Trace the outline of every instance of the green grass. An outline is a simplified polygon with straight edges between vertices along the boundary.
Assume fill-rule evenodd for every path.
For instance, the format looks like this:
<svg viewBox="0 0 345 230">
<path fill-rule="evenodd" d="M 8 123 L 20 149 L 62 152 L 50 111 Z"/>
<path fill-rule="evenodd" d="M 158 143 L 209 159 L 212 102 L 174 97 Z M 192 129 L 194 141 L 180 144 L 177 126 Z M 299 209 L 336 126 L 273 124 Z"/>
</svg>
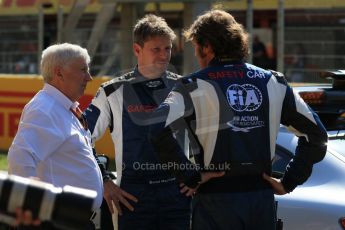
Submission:
<svg viewBox="0 0 345 230">
<path fill-rule="evenodd" d="M 5 171 L 7 171 L 7 153 L 5 152 L 0 152 L 0 170 Z"/>
</svg>

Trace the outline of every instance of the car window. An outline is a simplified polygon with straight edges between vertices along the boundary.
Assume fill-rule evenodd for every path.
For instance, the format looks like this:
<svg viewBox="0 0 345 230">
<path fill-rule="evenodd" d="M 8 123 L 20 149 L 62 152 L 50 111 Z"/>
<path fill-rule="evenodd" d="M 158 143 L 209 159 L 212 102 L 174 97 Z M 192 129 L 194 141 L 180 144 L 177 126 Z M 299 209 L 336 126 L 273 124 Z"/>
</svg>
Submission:
<svg viewBox="0 0 345 230">
<path fill-rule="evenodd" d="M 272 167 L 273 176 L 277 178 L 281 178 L 285 171 L 287 165 L 290 161 L 292 157 L 292 154 L 288 151 L 279 146 L 276 146 L 275 156 L 273 160 Z"/>
</svg>

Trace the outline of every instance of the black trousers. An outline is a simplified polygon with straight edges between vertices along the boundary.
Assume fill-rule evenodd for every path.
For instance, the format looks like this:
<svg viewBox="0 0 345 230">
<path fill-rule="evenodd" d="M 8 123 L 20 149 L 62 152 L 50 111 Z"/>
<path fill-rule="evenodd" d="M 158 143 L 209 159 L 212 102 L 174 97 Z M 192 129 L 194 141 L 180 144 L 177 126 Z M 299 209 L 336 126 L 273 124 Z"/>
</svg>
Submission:
<svg viewBox="0 0 345 230">
<path fill-rule="evenodd" d="M 100 229 L 103 230 L 114 230 L 112 219 L 112 216 L 108 206 L 104 198 L 101 207 L 101 214 L 100 219 L 101 217 L 100 225 Z"/>
<path fill-rule="evenodd" d="M 221 193 L 197 194 L 193 199 L 192 230 L 212 230 L 216 229 L 221 230 L 275 230 L 276 221 L 274 195 L 272 189 L 265 189 L 256 191 L 244 192 Z"/>
</svg>

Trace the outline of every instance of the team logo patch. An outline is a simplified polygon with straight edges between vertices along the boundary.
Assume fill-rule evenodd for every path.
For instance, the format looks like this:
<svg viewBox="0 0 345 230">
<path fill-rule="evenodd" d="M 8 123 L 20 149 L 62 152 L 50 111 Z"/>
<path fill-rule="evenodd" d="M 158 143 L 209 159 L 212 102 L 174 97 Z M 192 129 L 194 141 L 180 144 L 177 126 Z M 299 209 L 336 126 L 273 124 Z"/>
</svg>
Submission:
<svg viewBox="0 0 345 230">
<path fill-rule="evenodd" d="M 154 88 L 160 86 L 162 83 L 162 81 L 158 80 L 154 80 L 147 82 L 146 85 L 147 86 L 151 88 Z"/>
<path fill-rule="evenodd" d="M 255 86 L 251 84 L 245 84 L 241 85 L 235 84 L 231 84 L 228 88 L 226 93 L 228 102 L 231 108 L 236 111 L 238 112 L 249 111 L 249 112 L 257 110 L 261 105 L 262 103 L 262 94 L 260 90 Z"/>
<path fill-rule="evenodd" d="M 253 129 L 260 128 L 265 126 L 265 122 L 259 119 L 259 116 L 234 116 L 232 120 L 228 122 L 227 123 L 228 127 L 229 125 L 233 131 L 238 132 L 249 132 Z"/>
</svg>

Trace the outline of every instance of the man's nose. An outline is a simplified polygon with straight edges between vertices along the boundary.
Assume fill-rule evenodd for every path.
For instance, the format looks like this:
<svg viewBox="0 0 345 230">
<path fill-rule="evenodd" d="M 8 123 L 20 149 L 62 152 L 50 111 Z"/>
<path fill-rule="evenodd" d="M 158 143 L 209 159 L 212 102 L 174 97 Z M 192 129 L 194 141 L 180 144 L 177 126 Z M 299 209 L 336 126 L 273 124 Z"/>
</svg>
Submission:
<svg viewBox="0 0 345 230">
<path fill-rule="evenodd" d="M 168 51 L 163 51 L 161 52 L 160 53 L 160 58 L 164 59 L 164 60 L 168 59 L 170 54 L 169 53 Z"/>
<path fill-rule="evenodd" d="M 87 73 L 86 78 L 87 81 L 92 81 L 93 79 L 90 73 Z"/>
</svg>

